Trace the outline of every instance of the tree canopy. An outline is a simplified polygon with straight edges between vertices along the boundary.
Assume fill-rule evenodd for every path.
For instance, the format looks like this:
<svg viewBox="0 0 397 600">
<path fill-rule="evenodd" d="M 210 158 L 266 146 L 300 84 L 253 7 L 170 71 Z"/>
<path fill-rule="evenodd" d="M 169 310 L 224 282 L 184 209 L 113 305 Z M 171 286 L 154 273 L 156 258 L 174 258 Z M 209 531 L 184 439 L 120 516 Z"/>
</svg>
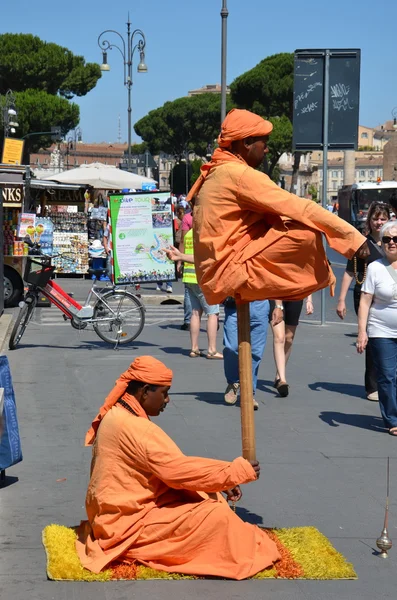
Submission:
<svg viewBox="0 0 397 600">
<path fill-rule="evenodd" d="M 267 160 L 268 164 L 268 173 L 275 181 L 279 180 L 273 176 L 274 170 L 281 156 L 284 152 L 291 152 L 292 144 L 292 135 L 293 133 L 291 121 L 284 115 L 280 117 L 269 117 L 273 125 L 273 129 L 268 142 L 269 152 Z"/>
<path fill-rule="evenodd" d="M 227 111 L 234 106 L 250 110 L 272 121 L 274 128 L 269 140 L 268 170 L 271 177 L 280 157 L 283 153 L 292 151 L 293 70 L 293 54 L 282 53 L 267 57 L 252 69 L 236 78 L 231 85 L 231 95 L 227 97 Z M 208 94 L 180 98 L 172 102 L 167 102 L 161 107 L 151 111 L 135 124 L 135 132 L 147 143 L 152 154 L 161 151 L 182 158 L 188 150 L 202 157 L 206 156 L 208 144 L 213 145 L 220 128 L 220 95 Z"/>
<path fill-rule="evenodd" d="M 30 34 L 6 34 L 0 35 L 0 105 L 4 105 L 4 95 L 10 88 L 15 95 L 18 125 L 16 137 L 20 138 L 28 134 L 43 131 L 50 131 L 53 126 L 59 126 L 63 135 L 79 124 L 79 106 L 69 101 L 75 96 L 83 96 L 93 89 L 101 75 L 99 65 L 92 63 L 85 63 L 83 56 L 75 56 L 70 50 L 53 43 L 48 43 Z M 51 136 L 32 136 L 29 140 L 29 150 L 33 151 L 41 147 L 51 145 Z M 3 128 L 0 128 L 0 140 L 3 136 Z"/>
<path fill-rule="evenodd" d="M 51 95 L 43 91 L 37 90 L 28 90 L 15 94 L 18 115 L 18 137 L 23 137 L 28 134 L 43 131 L 51 131 L 51 127 L 55 124 L 60 127 L 62 134 L 65 134 L 76 126 L 79 121 L 79 109 L 78 105 L 58 96 Z M 32 136 L 29 142 L 29 149 L 42 147 L 51 143 L 51 136 Z"/>
<path fill-rule="evenodd" d="M 83 56 L 75 56 L 70 50 L 53 43 L 48 43 L 31 34 L 13 34 L 7 33 L 0 36 L 0 94 L 4 94 L 9 88 L 16 92 L 31 89 L 41 90 L 53 95 L 58 94 L 68 99 L 74 96 L 83 96 L 93 89 L 101 75 L 99 65 L 94 63 L 85 63 Z"/>
<path fill-rule="evenodd" d="M 139 155 L 144 154 L 147 149 L 147 145 L 144 141 L 143 143 L 136 143 L 131 145 L 131 154 L 134 155 Z M 125 152 L 125 154 L 128 154 L 128 148 Z"/>
<path fill-rule="evenodd" d="M 220 131 L 220 111 L 221 99 L 218 94 L 205 93 L 196 96 L 180 98 L 171 102 L 167 102 L 161 107 L 150 112 L 136 123 L 134 128 L 136 133 L 146 142 L 151 152 L 156 153 L 161 150 L 165 153 L 181 157 L 189 150 L 199 156 L 206 156 L 208 146 L 213 144 Z M 232 103 L 228 98 L 228 110 L 232 109 Z"/>
<path fill-rule="evenodd" d="M 266 58 L 253 68 L 236 78 L 231 85 L 231 96 L 234 103 L 240 108 L 245 108 L 270 120 L 273 124 L 274 128 L 269 140 L 268 171 L 272 178 L 274 169 L 282 153 L 292 151 L 292 121 L 293 99 L 293 54 L 287 53 L 280 53 Z"/>
<path fill-rule="evenodd" d="M 250 110 L 266 118 L 286 116 L 292 121 L 293 107 L 293 53 L 280 53 L 266 58 L 253 68 L 236 78 L 230 86 L 232 100 L 238 107 Z"/>
</svg>

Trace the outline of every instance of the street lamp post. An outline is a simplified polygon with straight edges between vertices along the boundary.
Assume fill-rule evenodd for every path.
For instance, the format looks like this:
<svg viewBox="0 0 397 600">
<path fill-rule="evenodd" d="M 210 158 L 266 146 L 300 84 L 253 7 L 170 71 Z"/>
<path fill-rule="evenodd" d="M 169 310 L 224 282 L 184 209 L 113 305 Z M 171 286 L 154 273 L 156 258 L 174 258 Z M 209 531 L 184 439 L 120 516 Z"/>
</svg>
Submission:
<svg viewBox="0 0 397 600">
<path fill-rule="evenodd" d="M 5 98 L 2 109 L 3 128 L 4 134 L 4 138 L 9 137 L 10 134 L 13 134 L 17 131 L 14 129 L 20 125 L 16 121 L 17 113 L 15 105 L 15 98 L 13 93 L 10 89 L 5 93 Z"/>
<path fill-rule="evenodd" d="M 189 153 L 190 152 L 186 151 L 186 155 L 185 174 L 185 191 L 187 197 L 189 190 Z"/>
<path fill-rule="evenodd" d="M 227 0 L 222 0 L 221 18 L 222 26 L 221 53 L 221 121 L 222 123 L 226 116 L 226 94 L 227 90 L 226 75 L 227 45 L 227 20 L 229 13 L 227 7 Z"/>
<path fill-rule="evenodd" d="M 103 57 L 102 65 L 100 67 L 102 71 L 109 71 L 110 67 L 107 61 L 107 51 L 113 48 L 117 48 L 122 55 L 124 67 L 124 85 L 127 87 L 128 101 L 128 171 L 131 171 L 131 110 L 131 90 L 133 82 L 132 79 L 132 62 L 135 50 L 137 49 L 140 55 L 140 61 L 137 68 L 137 73 L 147 73 L 147 68 L 145 61 L 145 51 L 146 41 L 144 33 L 140 29 L 136 29 L 131 33 L 131 27 L 130 18 L 128 14 L 127 29 L 127 42 L 124 38 L 118 31 L 112 30 L 106 30 L 101 33 L 98 38 L 98 44 L 102 51 Z M 122 42 L 122 46 L 112 43 L 105 39 L 101 39 L 109 32 L 118 36 Z M 136 44 L 134 46 L 134 39 L 139 38 Z"/>
<path fill-rule="evenodd" d="M 187 197 L 189 190 L 189 177 L 190 155 L 190 151 L 189 151 L 186 146 L 183 153 L 183 157 L 184 158 L 180 157 L 180 163 L 185 163 L 185 193 Z"/>
<path fill-rule="evenodd" d="M 69 167 L 69 158 L 70 150 L 75 150 L 76 152 L 77 144 L 77 143 L 82 141 L 82 131 L 80 127 L 76 127 L 70 134 L 67 138 L 66 141 L 66 168 L 68 171 Z"/>
</svg>

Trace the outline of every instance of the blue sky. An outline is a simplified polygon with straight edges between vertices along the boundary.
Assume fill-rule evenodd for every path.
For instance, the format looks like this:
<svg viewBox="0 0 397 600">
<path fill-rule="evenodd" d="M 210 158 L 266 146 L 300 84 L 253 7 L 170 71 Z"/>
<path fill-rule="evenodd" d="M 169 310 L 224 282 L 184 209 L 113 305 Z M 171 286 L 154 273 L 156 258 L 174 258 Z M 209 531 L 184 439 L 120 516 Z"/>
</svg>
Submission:
<svg viewBox="0 0 397 600">
<path fill-rule="evenodd" d="M 133 29 L 141 28 L 147 39 L 146 60 L 149 71 L 146 75 L 136 73 L 137 62 L 135 57 L 132 97 L 132 117 L 134 122 L 165 102 L 186 95 L 188 90 L 212 83 L 220 83 L 221 0 L 86 0 L 62 2 L 19 0 L 13 9 L 1 11 L 0 32 L 33 33 L 41 38 L 67 47 L 76 54 L 83 55 L 88 62 L 101 62 L 101 53 L 97 44 L 98 35 L 105 29 L 115 29 L 124 34 L 129 10 Z M 391 118 L 392 109 L 397 106 L 397 51 L 395 21 L 395 0 L 340 0 L 313 2 L 254 0 L 228 0 L 228 54 L 227 77 L 228 83 L 267 56 L 280 52 L 291 52 L 298 48 L 362 48 L 360 124 L 375 126 Z M 81 110 L 80 124 L 85 142 L 118 141 L 118 118 L 120 114 L 122 142 L 127 140 L 127 92 L 123 85 L 122 58 L 116 49 L 107 56 L 112 71 L 103 74 L 95 89 L 83 98 L 75 99 Z"/>
</svg>

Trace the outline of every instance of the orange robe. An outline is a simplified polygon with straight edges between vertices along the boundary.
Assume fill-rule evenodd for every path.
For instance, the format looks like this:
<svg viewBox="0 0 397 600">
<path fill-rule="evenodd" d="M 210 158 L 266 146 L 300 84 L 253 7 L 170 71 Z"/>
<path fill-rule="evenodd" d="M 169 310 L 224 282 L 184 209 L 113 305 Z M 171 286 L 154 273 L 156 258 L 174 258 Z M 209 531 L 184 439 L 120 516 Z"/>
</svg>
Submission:
<svg viewBox="0 0 397 600">
<path fill-rule="evenodd" d="M 87 521 L 82 521 L 76 546 L 81 562 L 85 568 L 97 573 L 115 560 L 137 561 L 143 564 L 163 571 L 241 579 L 250 577 L 280 558 L 277 548 L 264 531 L 253 525 L 245 523 L 232 511 L 218 492 L 255 480 L 255 473 L 250 463 L 241 457 L 230 463 L 218 460 L 185 456 L 170 438 L 157 426 L 146 418 L 135 416 L 116 403 L 101 421 L 94 444 L 91 477 L 86 498 Z"/>
<path fill-rule="evenodd" d="M 198 188 L 194 212 L 194 248 L 196 272 L 200 286 L 209 304 L 216 304 L 224 300 L 226 296 L 240 295 L 243 301 L 271 299 L 299 300 L 316 291 L 330 285 L 332 296 L 335 278 L 328 264 L 323 246 L 321 232 L 325 234 L 331 248 L 350 259 L 366 239 L 357 230 L 346 222 L 310 200 L 304 200 L 280 188 L 266 175 L 250 167 L 240 158 L 225 150 L 217 149 L 211 162 L 203 167 L 206 177 L 200 188 L 199 179 L 189 194 L 193 196 Z"/>
</svg>

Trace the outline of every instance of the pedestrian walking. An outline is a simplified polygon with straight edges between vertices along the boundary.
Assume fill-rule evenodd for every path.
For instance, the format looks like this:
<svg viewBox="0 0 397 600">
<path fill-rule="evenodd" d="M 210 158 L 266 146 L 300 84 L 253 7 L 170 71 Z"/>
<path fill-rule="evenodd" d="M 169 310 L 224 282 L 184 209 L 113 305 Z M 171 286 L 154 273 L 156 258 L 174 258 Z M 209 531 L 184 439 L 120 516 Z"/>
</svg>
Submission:
<svg viewBox="0 0 397 600">
<path fill-rule="evenodd" d="M 358 259 L 354 259 L 348 260 L 345 272 L 342 279 L 341 288 L 336 311 L 339 317 L 343 320 L 347 314 L 346 303 L 346 298 L 347 294 L 354 277 L 355 283 L 353 291 L 354 309 L 357 316 L 358 314 L 362 286 L 365 281 L 367 265 L 375 261 L 384 256 L 381 243 L 380 236 L 381 229 L 390 218 L 390 206 L 382 202 L 373 202 L 370 206 L 368 212 L 365 227 L 365 233 L 369 244 L 370 254 L 366 260 Z M 372 354 L 371 345 L 366 345 L 365 350 L 365 378 L 364 376 L 366 398 L 371 401 L 378 401 L 377 375 Z"/>
<path fill-rule="evenodd" d="M 391 435 L 397 436 L 397 271 L 397 226 L 396 221 L 390 220 L 382 227 L 380 234 L 381 242 L 385 257 L 374 261 L 368 265 L 367 272 L 362 288 L 358 313 L 358 323 L 357 352 L 362 353 L 369 344 L 377 373 L 377 379 L 380 411 L 386 428 Z"/>
<path fill-rule="evenodd" d="M 235 299 L 229 296 L 224 303 L 225 316 L 224 327 L 223 349 L 224 365 L 224 372 L 227 383 L 227 387 L 224 396 L 225 403 L 231 405 L 236 404 L 240 388 L 238 353 L 237 312 Z M 268 300 L 256 301 L 250 303 L 250 326 L 252 358 L 253 398 L 254 410 L 258 410 L 259 406 L 255 398 L 259 367 L 262 359 L 266 344 L 268 327 L 269 311 L 270 309 Z"/>
<path fill-rule="evenodd" d="M 274 382 L 274 386 L 281 397 L 286 397 L 289 393 L 289 387 L 286 376 L 286 367 L 290 357 L 293 343 L 303 306 L 303 300 L 299 301 L 285 301 L 277 300 L 275 301 L 270 301 L 270 312 L 273 322 L 271 323 L 273 335 L 273 351 L 276 368 L 276 373 Z M 306 314 L 309 315 L 313 313 L 313 306 L 312 297 L 311 295 L 306 298 Z"/>
<path fill-rule="evenodd" d="M 192 212 L 187 213 L 185 208 L 181 206 L 185 213 L 182 218 L 180 228 L 179 246 L 176 246 L 182 254 L 184 251 L 184 236 L 192 229 L 193 223 L 193 217 Z M 189 293 L 185 284 L 184 287 L 184 321 L 181 327 L 181 330 L 189 330 L 192 312 L 192 307 Z M 182 276 L 183 272 L 183 266 L 182 262 L 178 262 L 177 266 L 177 270 Z"/>
</svg>

